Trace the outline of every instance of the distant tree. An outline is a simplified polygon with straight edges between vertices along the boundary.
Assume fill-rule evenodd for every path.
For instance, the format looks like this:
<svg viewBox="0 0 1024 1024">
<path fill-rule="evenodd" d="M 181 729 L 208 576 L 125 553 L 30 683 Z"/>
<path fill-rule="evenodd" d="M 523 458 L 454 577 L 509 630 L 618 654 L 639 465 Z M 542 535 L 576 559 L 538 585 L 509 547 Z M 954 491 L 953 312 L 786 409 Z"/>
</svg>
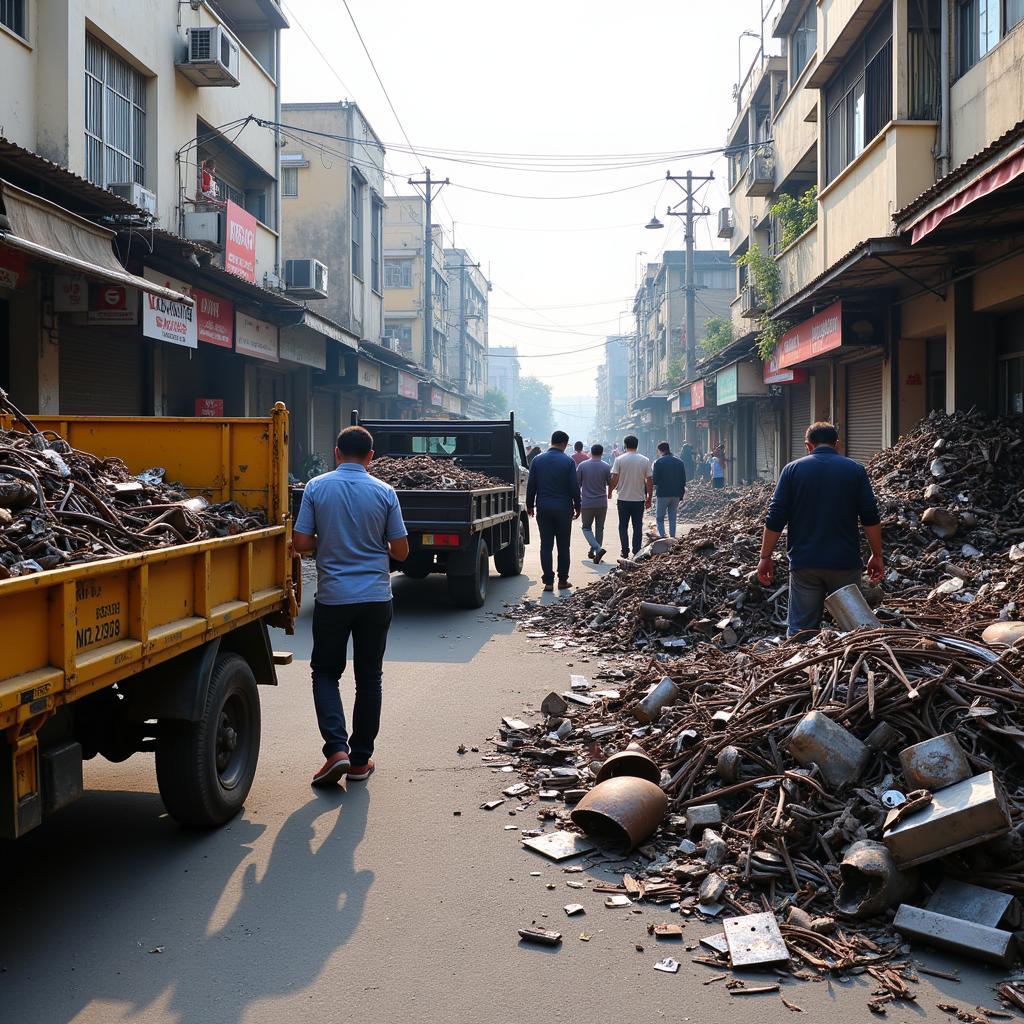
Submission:
<svg viewBox="0 0 1024 1024">
<path fill-rule="evenodd" d="M 550 434 L 553 429 L 553 413 L 551 403 L 551 388 L 536 377 L 528 376 L 520 378 L 519 387 L 519 403 L 515 411 L 518 429 L 525 436 L 531 438 L 538 443 L 544 441 Z"/>
<path fill-rule="evenodd" d="M 509 410 L 509 402 L 504 392 L 499 389 L 493 388 L 489 388 L 484 397 L 483 402 L 485 413 L 485 417 L 489 419 L 498 419 L 507 417 Z"/>
</svg>

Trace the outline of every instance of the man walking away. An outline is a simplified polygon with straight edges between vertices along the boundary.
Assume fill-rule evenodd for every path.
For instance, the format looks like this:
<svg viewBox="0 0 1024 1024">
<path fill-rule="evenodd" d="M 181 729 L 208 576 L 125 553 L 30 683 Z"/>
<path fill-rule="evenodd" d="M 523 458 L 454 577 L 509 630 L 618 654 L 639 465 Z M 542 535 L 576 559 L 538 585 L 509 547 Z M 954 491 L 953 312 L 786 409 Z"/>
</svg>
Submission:
<svg viewBox="0 0 1024 1024">
<path fill-rule="evenodd" d="M 540 447 L 535 445 L 527 452 L 527 465 L 531 466 L 534 460 L 541 452 Z"/>
<path fill-rule="evenodd" d="M 293 533 L 293 547 L 298 554 L 316 551 L 317 588 L 313 617 L 313 647 L 311 659 L 313 696 L 326 761 L 311 781 L 314 786 L 334 785 L 345 774 L 351 780 L 366 780 L 374 770 L 372 756 L 380 722 L 382 666 L 393 611 L 389 560 L 404 561 L 409 553 L 407 533 L 394 489 L 366 472 L 373 455 L 373 437 L 362 427 L 354 426 L 344 429 L 337 438 L 335 470 L 312 479 L 306 486 Z M 352 733 L 349 737 L 339 689 L 350 634 L 352 638 L 355 691 Z"/>
<path fill-rule="evenodd" d="M 687 480 L 691 480 L 695 478 L 695 459 L 692 446 L 686 441 L 681 448 L 680 458 L 683 463 L 686 473 Z"/>
<path fill-rule="evenodd" d="M 637 453 L 639 440 L 634 434 L 624 438 L 625 452 L 616 458 L 611 469 L 611 477 L 609 485 L 609 498 L 614 490 L 618 490 L 617 508 L 619 521 L 618 525 L 622 557 L 630 557 L 629 524 L 633 526 L 632 553 L 636 554 L 642 546 L 642 526 L 644 509 L 650 509 L 653 490 L 650 459 Z"/>
<path fill-rule="evenodd" d="M 558 586 L 561 591 L 572 587 L 568 578 L 570 563 L 571 522 L 580 515 L 581 497 L 575 462 L 564 453 L 570 439 L 564 431 L 555 431 L 551 438 L 551 446 L 548 451 L 535 457 L 530 467 L 527 490 L 527 510 L 529 515 L 536 518 L 541 540 L 540 553 L 544 591 L 550 592 L 554 590 L 553 547 L 557 543 Z"/>
<path fill-rule="evenodd" d="M 841 587 L 860 581 L 862 565 L 858 531 L 858 519 L 872 551 L 866 568 L 869 582 L 879 584 L 884 572 L 880 518 L 872 486 L 862 465 L 837 453 L 838 432 L 832 424 L 817 421 L 806 430 L 805 445 L 808 455 L 788 464 L 782 471 L 766 518 L 757 573 L 762 584 L 769 587 L 774 577 L 773 550 L 783 528 L 788 527 L 787 547 L 790 565 L 788 635 L 821 628 L 825 597 Z"/>
<path fill-rule="evenodd" d="M 571 457 L 576 467 L 578 467 L 584 462 L 588 461 L 588 456 L 584 451 L 584 443 L 581 441 L 576 441 L 574 445 L 574 451 Z"/>
<path fill-rule="evenodd" d="M 602 444 L 593 444 L 590 450 L 590 458 L 577 467 L 577 476 L 581 491 L 581 502 L 582 532 L 588 543 L 590 551 L 590 557 L 594 564 L 599 564 L 606 553 L 603 543 L 604 526 L 606 521 L 611 473 L 610 467 L 602 459 L 604 450 Z"/>
<path fill-rule="evenodd" d="M 709 456 L 709 466 L 713 488 L 718 489 L 724 488 L 725 482 L 725 470 L 724 455 L 721 449 L 717 449 Z"/>
<path fill-rule="evenodd" d="M 658 444 L 659 457 L 652 466 L 652 477 L 656 495 L 656 520 L 659 537 L 666 537 L 665 520 L 667 514 L 669 536 L 676 537 L 678 505 L 684 494 L 687 480 L 686 470 L 683 461 L 671 453 L 670 446 L 666 440 Z"/>
</svg>

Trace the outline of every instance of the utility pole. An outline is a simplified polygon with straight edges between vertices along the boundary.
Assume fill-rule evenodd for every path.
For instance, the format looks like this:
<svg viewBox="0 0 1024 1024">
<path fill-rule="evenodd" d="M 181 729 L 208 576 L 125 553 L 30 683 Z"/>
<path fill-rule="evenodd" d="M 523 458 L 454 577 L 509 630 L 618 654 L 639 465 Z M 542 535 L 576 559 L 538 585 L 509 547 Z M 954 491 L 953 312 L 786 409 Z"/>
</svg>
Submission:
<svg viewBox="0 0 1024 1024">
<path fill-rule="evenodd" d="M 459 388 L 462 395 L 467 396 L 466 363 L 467 346 L 466 341 L 466 299 L 467 279 L 466 270 L 471 269 L 479 269 L 481 265 L 477 263 L 464 263 L 448 265 L 445 270 L 460 270 L 459 323 Z"/>
<path fill-rule="evenodd" d="M 680 185 L 685 193 L 685 211 L 678 211 L 670 207 L 667 211 L 667 215 L 685 218 L 685 274 L 684 279 L 686 334 L 685 345 L 685 359 L 687 380 L 693 381 L 696 362 L 696 321 L 694 271 L 694 257 L 695 223 L 697 218 L 710 215 L 710 208 L 703 205 L 698 209 L 694 210 L 694 182 L 699 183 L 699 187 L 714 180 L 714 175 L 696 176 L 689 170 L 685 176 L 673 176 L 669 171 L 665 178 Z"/>
<path fill-rule="evenodd" d="M 438 181 L 432 181 L 430 168 L 424 168 L 425 179 L 408 179 L 409 185 L 425 187 L 425 198 L 424 271 L 424 340 L 423 347 L 425 367 L 429 373 L 433 373 L 433 311 L 432 276 L 433 272 L 432 205 L 435 187 L 438 193 L 446 185 L 450 183 L 448 178 Z"/>
</svg>

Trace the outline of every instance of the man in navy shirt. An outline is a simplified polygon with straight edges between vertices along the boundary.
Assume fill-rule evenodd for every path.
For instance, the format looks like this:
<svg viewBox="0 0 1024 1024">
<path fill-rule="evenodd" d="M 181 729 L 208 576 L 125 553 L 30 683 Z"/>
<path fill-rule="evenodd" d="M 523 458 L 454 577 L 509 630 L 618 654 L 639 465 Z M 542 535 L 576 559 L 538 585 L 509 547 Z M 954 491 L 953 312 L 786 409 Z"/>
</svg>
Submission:
<svg viewBox="0 0 1024 1024">
<path fill-rule="evenodd" d="M 838 432 L 832 424 L 817 421 L 806 430 L 805 443 L 808 455 L 784 466 L 767 514 L 757 572 L 761 583 L 768 587 L 774 579 L 773 551 L 783 528 L 788 527 L 787 547 L 790 563 L 788 635 L 821 628 L 825 597 L 841 587 L 860 581 L 862 565 L 857 522 L 862 526 L 872 552 L 866 568 L 869 582 L 879 584 L 884 574 L 880 517 L 871 484 L 862 465 L 837 453 Z"/>
<path fill-rule="evenodd" d="M 344 775 L 353 780 L 365 780 L 374 770 L 372 755 L 380 721 L 383 659 L 392 615 L 390 560 L 403 561 L 409 554 L 407 534 L 394 488 L 366 472 L 373 455 L 373 438 L 365 428 L 351 425 L 339 434 L 335 451 L 337 468 L 307 483 L 293 533 L 293 548 L 299 553 L 316 552 L 318 582 L 312 622 L 313 644 L 311 659 L 313 697 L 326 760 L 311 782 L 315 786 L 332 786 Z M 338 685 L 346 663 L 346 648 L 352 635 L 355 691 L 351 745 Z"/>
<path fill-rule="evenodd" d="M 652 475 L 656 498 L 656 521 L 659 537 L 666 537 L 665 521 L 667 513 L 669 535 L 674 538 L 676 534 L 678 505 L 684 495 L 687 475 L 683 461 L 672 454 L 669 442 L 663 441 L 656 446 L 660 457 L 653 462 Z"/>
<path fill-rule="evenodd" d="M 544 590 L 551 593 L 554 589 L 553 550 L 556 541 L 558 550 L 558 584 L 560 591 L 572 587 L 568 579 L 570 563 L 571 522 L 580 515 L 581 496 L 575 463 L 565 452 L 570 437 L 563 431 L 555 431 L 551 438 L 551 446 L 548 451 L 535 457 L 530 467 L 527 490 L 527 509 L 529 516 L 536 518 L 541 540 L 540 553 Z"/>
</svg>

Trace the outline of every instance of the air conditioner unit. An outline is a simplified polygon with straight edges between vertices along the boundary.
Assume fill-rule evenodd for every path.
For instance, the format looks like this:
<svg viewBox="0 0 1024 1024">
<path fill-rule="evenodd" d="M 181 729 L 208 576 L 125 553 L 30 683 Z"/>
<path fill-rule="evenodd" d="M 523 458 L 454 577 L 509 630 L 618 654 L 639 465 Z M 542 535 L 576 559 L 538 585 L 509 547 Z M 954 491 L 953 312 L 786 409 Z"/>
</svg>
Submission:
<svg viewBox="0 0 1024 1024">
<path fill-rule="evenodd" d="M 155 218 L 157 214 L 157 197 L 153 192 L 135 182 L 113 183 L 108 186 L 108 190 L 127 202 L 145 211 Z"/>
<path fill-rule="evenodd" d="M 222 25 L 187 28 L 186 58 L 175 67 L 196 86 L 226 86 L 235 87 L 239 85 L 239 45 Z"/>
<path fill-rule="evenodd" d="M 742 288 L 740 310 L 741 316 L 748 318 L 752 318 L 760 315 L 765 312 L 765 305 L 754 286 L 749 283 Z"/>
<path fill-rule="evenodd" d="M 193 211 L 184 213 L 183 222 L 183 233 L 185 238 L 192 241 L 208 243 L 219 248 L 223 246 L 224 236 L 223 225 L 224 219 L 221 211 Z"/>
<path fill-rule="evenodd" d="M 733 234 L 734 228 L 732 211 L 730 207 L 719 208 L 718 217 L 718 231 L 717 233 L 719 238 L 731 238 Z"/>
<path fill-rule="evenodd" d="M 296 297 L 311 298 L 326 298 L 328 294 L 328 267 L 323 263 L 314 259 L 287 259 L 285 263 L 285 290 Z"/>
</svg>

